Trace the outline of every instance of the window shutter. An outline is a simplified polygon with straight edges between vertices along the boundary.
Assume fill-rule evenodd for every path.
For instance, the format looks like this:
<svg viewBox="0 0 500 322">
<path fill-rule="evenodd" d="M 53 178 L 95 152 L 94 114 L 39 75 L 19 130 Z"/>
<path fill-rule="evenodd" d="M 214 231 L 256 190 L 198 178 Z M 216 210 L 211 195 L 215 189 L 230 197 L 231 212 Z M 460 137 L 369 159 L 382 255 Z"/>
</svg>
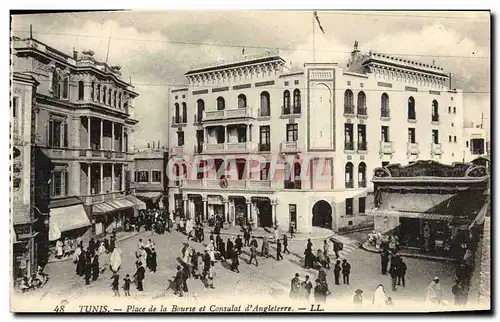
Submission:
<svg viewBox="0 0 500 322">
<path fill-rule="evenodd" d="M 64 139 L 63 143 L 64 145 L 63 144 L 64 147 L 68 147 L 68 129 L 67 124 L 68 123 L 64 122 L 63 135 L 63 139 Z"/>
<path fill-rule="evenodd" d="M 69 178 L 68 171 L 65 171 L 63 172 L 64 176 L 64 181 L 65 187 L 64 191 L 66 197 L 67 196 L 69 195 Z"/>
<path fill-rule="evenodd" d="M 50 120 L 48 126 L 47 137 L 48 145 L 51 146 L 53 145 L 53 122 L 54 121 Z"/>
</svg>

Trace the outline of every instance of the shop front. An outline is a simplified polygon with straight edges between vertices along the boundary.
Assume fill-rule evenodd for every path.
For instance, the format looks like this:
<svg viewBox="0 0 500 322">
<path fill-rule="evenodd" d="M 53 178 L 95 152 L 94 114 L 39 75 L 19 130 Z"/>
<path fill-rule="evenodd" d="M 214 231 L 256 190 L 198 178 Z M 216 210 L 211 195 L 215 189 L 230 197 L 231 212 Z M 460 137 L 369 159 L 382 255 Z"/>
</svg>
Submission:
<svg viewBox="0 0 500 322">
<path fill-rule="evenodd" d="M 161 201 L 160 203 L 163 193 L 160 191 L 149 191 L 145 192 L 141 191 L 135 193 L 135 196 L 146 204 L 146 208 L 149 209 L 160 209 L 161 207 Z"/>
<path fill-rule="evenodd" d="M 145 203 L 138 199 L 132 196 L 128 196 L 120 199 L 111 200 L 101 203 L 93 205 L 92 210 L 92 224 L 94 233 L 96 236 L 105 235 L 113 232 L 114 231 L 121 231 L 123 230 L 128 231 L 128 225 L 134 221 L 134 218 L 138 216 L 138 211 L 146 209 Z"/>
</svg>

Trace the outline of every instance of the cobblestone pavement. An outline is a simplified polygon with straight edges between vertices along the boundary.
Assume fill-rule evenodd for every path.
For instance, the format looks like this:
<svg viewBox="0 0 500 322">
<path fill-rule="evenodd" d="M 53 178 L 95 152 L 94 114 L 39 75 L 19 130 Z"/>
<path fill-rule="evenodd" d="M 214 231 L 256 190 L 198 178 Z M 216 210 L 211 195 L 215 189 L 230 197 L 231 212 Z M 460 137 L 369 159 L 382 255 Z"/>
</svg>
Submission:
<svg viewBox="0 0 500 322">
<path fill-rule="evenodd" d="M 270 254 L 273 258 L 258 257 L 259 266 L 246 264 L 249 257 L 247 248 L 240 258 L 240 274 L 230 271 L 226 263 L 216 263 L 215 268 L 216 275 L 215 282 L 216 289 L 205 289 L 200 280 L 188 279 L 189 296 L 199 298 L 223 299 L 229 296 L 237 297 L 251 295 L 270 300 L 288 294 L 290 282 L 295 273 L 299 273 L 303 279 L 307 273 L 314 282 L 318 271 L 303 268 L 305 241 L 296 241 L 292 239 L 289 244 L 290 254 L 283 255 L 284 260 L 278 261 L 274 259 L 276 253 L 274 244 L 271 244 Z M 365 298 L 370 301 L 377 284 L 384 284 L 388 293 L 395 301 L 413 299 L 417 301 L 424 301 L 427 286 L 434 276 L 440 276 L 446 299 L 452 303 L 451 287 L 453 283 L 454 267 L 450 264 L 409 258 L 405 259 L 408 268 L 406 288 L 400 288 L 395 292 L 390 290 L 390 276 L 380 274 L 380 255 L 359 249 L 359 242 L 344 236 L 336 236 L 344 245 L 344 250 L 340 252 L 340 259 L 347 258 L 352 267 L 351 280 L 350 285 L 334 285 L 333 270 L 327 270 L 327 276 L 331 294 L 329 301 L 346 297 L 351 298 L 357 288 L 363 289 Z M 155 242 L 157 251 L 158 270 L 155 274 L 147 272 L 144 284 L 145 292 L 136 292 L 132 285 L 132 300 L 149 301 L 156 297 L 168 299 L 174 298 L 173 292 L 164 292 L 168 282 L 174 275 L 182 244 L 187 238 L 177 232 L 151 236 L 151 232 L 142 232 L 134 237 L 121 242 L 117 245 L 122 251 L 122 268 L 120 272 L 121 280 L 127 272 L 132 276 L 135 271 L 135 252 L 138 238 L 146 239 L 151 237 Z M 112 295 L 111 285 L 111 271 L 107 271 L 88 287 L 82 278 L 75 275 L 75 265 L 70 261 L 47 264 L 46 271 L 51 277 L 45 288 L 25 295 L 38 300 L 45 298 L 73 300 L 77 299 L 107 297 Z M 191 242 L 190 244 L 198 251 L 203 251 L 204 245 Z M 322 240 L 313 241 L 313 249 L 322 248 Z"/>
</svg>

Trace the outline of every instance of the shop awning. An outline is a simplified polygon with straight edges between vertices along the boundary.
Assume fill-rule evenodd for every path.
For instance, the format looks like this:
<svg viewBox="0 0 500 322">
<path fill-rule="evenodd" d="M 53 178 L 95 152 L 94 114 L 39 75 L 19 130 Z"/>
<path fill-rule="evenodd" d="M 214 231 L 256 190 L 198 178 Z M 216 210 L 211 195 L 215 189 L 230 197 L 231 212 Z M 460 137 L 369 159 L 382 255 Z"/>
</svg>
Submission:
<svg viewBox="0 0 500 322">
<path fill-rule="evenodd" d="M 135 196 L 140 198 L 144 198 L 149 199 L 154 203 L 158 202 L 158 201 L 162 196 L 162 192 L 136 192 Z"/>
<path fill-rule="evenodd" d="M 128 196 L 125 198 L 136 206 L 138 210 L 142 210 L 146 209 L 146 204 L 144 202 L 133 196 Z"/>
<path fill-rule="evenodd" d="M 451 220 L 455 217 L 451 215 L 445 215 L 433 213 L 424 213 L 412 212 L 396 211 L 382 210 L 377 208 L 375 209 L 366 210 L 366 214 L 369 215 L 379 217 L 394 217 L 415 218 L 419 218 L 429 220 Z"/>
<path fill-rule="evenodd" d="M 96 214 L 103 214 L 118 211 L 129 208 L 135 207 L 137 205 L 132 201 L 127 198 L 129 197 L 119 198 L 121 199 L 108 200 L 108 201 L 93 205 L 93 213 Z"/>
<path fill-rule="evenodd" d="M 53 232 L 64 232 L 88 226 L 92 225 L 91 224 L 82 204 L 65 207 L 55 208 L 50 209 L 49 226 L 52 226 Z"/>
<path fill-rule="evenodd" d="M 380 210 L 381 210 L 416 213 L 438 213 L 436 209 L 448 206 L 455 194 L 429 194 L 407 193 L 402 194 L 398 193 L 382 193 Z"/>
</svg>

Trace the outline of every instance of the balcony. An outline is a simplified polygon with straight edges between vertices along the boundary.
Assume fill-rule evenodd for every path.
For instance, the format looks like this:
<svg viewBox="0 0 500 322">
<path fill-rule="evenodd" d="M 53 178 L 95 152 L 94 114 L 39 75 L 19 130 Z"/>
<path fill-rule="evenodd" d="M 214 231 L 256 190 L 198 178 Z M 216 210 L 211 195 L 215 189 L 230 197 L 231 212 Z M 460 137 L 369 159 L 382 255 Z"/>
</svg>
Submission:
<svg viewBox="0 0 500 322">
<path fill-rule="evenodd" d="M 362 141 L 357 143 L 357 151 L 360 152 L 366 152 L 367 150 L 367 143 L 366 141 Z"/>
<path fill-rule="evenodd" d="M 352 141 L 348 142 L 345 142 L 344 146 L 344 150 L 349 151 L 354 151 L 354 142 Z"/>
<path fill-rule="evenodd" d="M 203 143 L 201 143 L 199 144 L 194 146 L 194 154 L 198 154 L 203 153 Z"/>
<path fill-rule="evenodd" d="M 382 121 L 386 121 L 390 120 L 390 110 L 388 109 L 382 109 L 381 112 L 381 119 Z"/>
<path fill-rule="evenodd" d="M 84 203 L 85 205 L 89 205 L 106 201 L 116 199 L 122 198 L 125 194 L 123 191 L 118 191 L 116 192 L 111 192 L 102 194 L 84 195 L 80 197 Z"/>
<path fill-rule="evenodd" d="M 284 181 L 284 189 L 293 189 L 300 190 L 301 188 L 301 181 Z"/>
<path fill-rule="evenodd" d="M 256 118 L 256 116 L 253 109 L 248 107 L 244 107 L 246 108 L 241 108 L 228 110 L 224 110 L 210 111 L 204 112 L 203 121 L 208 121 L 223 120 L 239 118 Z"/>
<path fill-rule="evenodd" d="M 379 153 L 382 154 L 390 154 L 394 153 L 393 144 L 393 142 L 389 141 L 388 142 L 382 141 L 380 141 L 380 149 Z"/>
<path fill-rule="evenodd" d="M 410 123 L 416 123 L 417 119 L 416 118 L 416 114 L 414 113 L 409 113 L 407 120 Z"/>
<path fill-rule="evenodd" d="M 407 154 L 410 155 L 417 155 L 419 154 L 418 143 L 412 142 L 408 142 L 407 145 Z"/>
<path fill-rule="evenodd" d="M 178 155 L 176 156 L 183 155 L 185 150 L 184 147 L 185 146 L 175 146 L 171 148 L 171 154 L 174 155 Z"/>
<path fill-rule="evenodd" d="M 272 180 L 232 180 L 230 179 L 227 181 L 228 185 L 226 189 L 241 190 L 253 189 L 260 190 L 271 190 L 275 188 Z M 195 179 L 197 180 L 187 179 L 182 181 L 182 187 L 189 189 L 214 189 L 221 190 L 221 181 L 218 179 L 204 179 Z"/>
<path fill-rule="evenodd" d="M 285 142 L 281 142 L 280 151 L 283 152 L 297 152 L 299 151 L 298 146 L 298 142 L 296 141 L 287 141 Z"/>
<path fill-rule="evenodd" d="M 366 119 L 368 117 L 367 112 L 367 108 L 365 107 L 358 107 L 357 110 L 357 117 L 361 119 Z"/>
<path fill-rule="evenodd" d="M 259 151 L 262 152 L 267 152 L 271 151 L 271 148 L 270 144 L 264 144 L 260 143 L 259 146 Z"/>
<path fill-rule="evenodd" d="M 344 116 L 349 117 L 354 117 L 355 115 L 355 109 L 353 105 L 351 106 L 347 105 L 345 106 L 344 107 Z"/>
<path fill-rule="evenodd" d="M 367 186 L 367 180 L 365 179 L 360 179 L 358 182 L 358 187 L 361 188 L 366 188 Z"/>
<path fill-rule="evenodd" d="M 431 155 L 439 155 L 443 154 L 442 145 L 439 143 L 432 143 L 431 146 Z"/>
<path fill-rule="evenodd" d="M 186 126 L 187 124 L 187 118 L 175 117 L 174 115 L 172 118 L 172 126 L 175 127 Z"/>
<path fill-rule="evenodd" d="M 345 188 L 353 188 L 354 186 L 354 185 L 353 181 L 346 181 L 345 184 Z"/>
<path fill-rule="evenodd" d="M 196 113 L 194 116 L 194 124 L 197 124 L 195 125 L 202 123 L 203 119 L 203 114 L 197 115 Z"/>
<path fill-rule="evenodd" d="M 282 110 L 280 118 L 289 118 L 300 117 L 301 115 L 301 108 L 300 106 L 296 107 L 286 107 L 282 106 Z"/>
<path fill-rule="evenodd" d="M 236 143 L 227 143 L 205 144 L 203 146 L 203 151 L 206 153 L 234 153 L 238 152 L 242 153 L 247 152 L 257 152 L 257 143 L 253 142 L 238 142 Z"/>
</svg>

